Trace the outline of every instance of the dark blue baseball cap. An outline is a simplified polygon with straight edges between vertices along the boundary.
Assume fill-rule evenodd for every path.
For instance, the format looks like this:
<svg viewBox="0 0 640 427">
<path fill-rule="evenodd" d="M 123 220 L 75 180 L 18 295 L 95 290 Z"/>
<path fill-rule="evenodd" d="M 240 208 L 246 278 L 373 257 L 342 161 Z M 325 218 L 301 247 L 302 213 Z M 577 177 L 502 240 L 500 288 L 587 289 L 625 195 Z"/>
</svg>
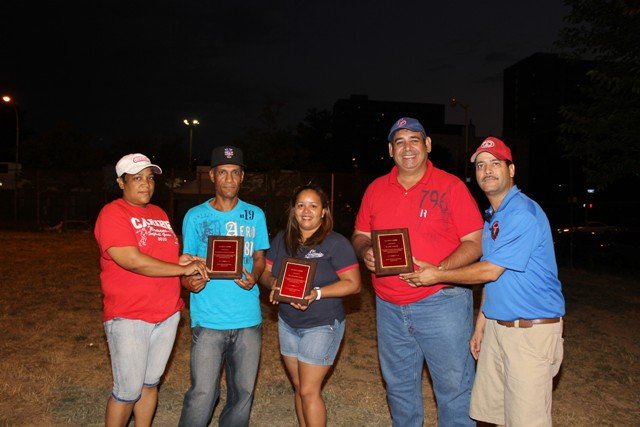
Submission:
<svg viewBox="0 0 640 427">
<path fill-rule="evenodd" d="M 426 133 L 421 123 L 416 119 L 408 117 L 403 117 L 396 121 L 392 127 L 388 136 L 388 141 L 392 141 L 393 135 L 396 131 L 401 129 L 405 129 L 416 132 L 420 132 L 426 139 Z"/>
</svg>

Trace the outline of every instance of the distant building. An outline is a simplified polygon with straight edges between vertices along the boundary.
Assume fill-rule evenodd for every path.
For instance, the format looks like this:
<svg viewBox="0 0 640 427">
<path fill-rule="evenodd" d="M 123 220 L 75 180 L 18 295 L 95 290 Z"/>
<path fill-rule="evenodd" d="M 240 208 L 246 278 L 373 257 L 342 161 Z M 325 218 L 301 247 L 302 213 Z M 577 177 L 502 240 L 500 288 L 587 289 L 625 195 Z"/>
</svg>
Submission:
<svg viewBox="0 0 640 427">
<path fill-rule="evenodd" d="M 13 191 L 16 187 L 16 182 L 20 182 L 18 180 L 21 169 L 21 165 L 13 162 L 0 162 L 0 191 L 5 190 L 9 190 Z"/>
<path fill-rule="evenodd" d="M 340 99 L 335 102 L 333 109 L 333 147 L 331 151 L 337 171 L 357 171 L 382 173 L 388 171 L 392 164 L 389 158 L 387 140 L 389 129 L 398 118 L 405 116 L 413 117 L 421 121 L 427 133 L 433 139 L 434 149 L 432 157 L 439 167 L 445 168 L 461 177 L 464 176 L 464 125 L 445 124 L 445 104 L 383 101 L 370 100 L 367 95 L 351 95 L 350 99 Z M 470 150 L 476 145 L 474 125 L 470 124 L 468 145 Z"/>
<path fill-rule="evenodd" d="M 504 70 L 503 135 L 507 141 L 511 139 L 521 142 L 519 146 L 522 155 L 516 156 L 516 166 L 528 172 L 528 184 L 525 190 L 536 199 L 550 203 L 565 203 L 576 195 L 580 195 L 583 180 L 578 166 L 567 159 L 559 142 L 561 118 L 560 107 L 581 100 L 581 87 L 588 79 L 586 73 L 595 66 L 593 62 L 563 59 L 558 54 L 544 53 L 536 53 L 512 65 Z M 517 158 L 529 160 L 524 162 L 518 162 Z"/>
</svg>

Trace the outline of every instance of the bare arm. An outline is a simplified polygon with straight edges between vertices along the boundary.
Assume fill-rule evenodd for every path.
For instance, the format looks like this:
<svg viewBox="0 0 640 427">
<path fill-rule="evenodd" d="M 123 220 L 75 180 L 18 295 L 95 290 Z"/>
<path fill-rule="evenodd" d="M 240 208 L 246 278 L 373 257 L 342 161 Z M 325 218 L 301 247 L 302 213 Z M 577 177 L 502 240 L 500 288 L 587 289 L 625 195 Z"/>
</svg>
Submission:
<svg viewBox="0 0 640 427">
<path fill-rule="evenodd" d="M 203 258 L 191 255 L 192 254 L 185 253 L 181 255 L 180 255 L 178 263 L 181 265 L 186 265 L 191 262 L 196 260 L 199 261 L 205 262 L 207 261 Z"/>
<path fill-rule="evenodd" d="M 486 261 L 482 261 L 463 267 L 450 270 L 443 270 L 415 259 L 414 262 L 421 268 L 414 272 L 400 275 L 400 279 L 404 280 L 411 286 L 429 286 L 441 283 L 464 284 L 470 285 L 481 284 L 494 281 L 504 272 L 504 268 Z"/>
<path fill-rule="evenodd" d="M 206 285 L 209 279 L 203 277 L 199 275 L 192 275 L 190 276 L 181 276 L 180 282 L 183 287 L 191 292 L 196 293 L 200 292 Z"/>
<path fill-rule="evenodd" d="M 356 254 L 358 258 L 363 260 L 366 268 L 372 272 L 375 272 L 375 260 L 374 258 L 371 240 L 371 233 L 361 231 L 356 229 L 353 234 L 351 239 L 352 245 Z"/>
<path fill-rule="evenodd" d="M 475 329 L 469 344 L 470 346 L 470 350 L 474 359 L 478 359 L 481 348 L 481 344 L 483 339 L 486 322 L 486 318 L 482 310 L 483 308 L 485 296 L 484 290 L 483 288 L 481 301 L 480 308 L 476 322 Z"/>
<path fill-rule="evenodd" d="M 272 271 L 272 266 L 268 264 L 265 263 L 265 267 L 262 274 L 260 275 L 259 279 L 259 283 L 263 285 L 266 288 L 270 290 L 273 288 L 276 279 Z"/>
<path fill-rule="evenodd" d="M 192 292 L 196 293 L 201 291 L 205 286 L 209 279 L 208 277 L 204 277 L 199 274 L 195 274 L 190 276 L 181 276 L 180 281 L 181 285 L 186 289 Z M 206 263 L 206 260 L 200 257 L 197 257 L 187 253 L 185 253 L 180 256 L 179 262 L 182 266 L 194 260 L 199 260 Z"/>
<path fill-rule="evenodd" d="M 265 268 L 266 261 L 265 260 L 265 253 L 264 249 L 259 251 L 254 251 L 253 256 L 253 264 L 252 271 L 248 272 L 244 267 L 243 272 L 246 277 L 243 279 L 235 279 L 234 282 L 244 289 L 249 290 L 257 283 L 263 272 Z"/>
<path fill-rule="evenodd" d="M 139 274 L 151 277 L 166 277 L 187 275 L 200 274 L 204 277 L 208 277 L 204 263 L 196 258 L 184 265 L 176 264 L 163 261 L 143 253 L 135 246 L 126 246 L 124 247 L 112 247 L 107 249 L 107 253 L 119 266 L 129 271 Z"/>
<path fill-rule="evenodd" d="M 480 229 L 464 236 L 460 240 L 460 245 L 448 256 L 442 261 L 438 267 L 426 262 L 413 258 L 414 264 L 418 265 L 419 270 L 414 272 L 400 275 L 400 279 L 404 280 L 412 286 L 428 286 L 440 283 L 448 283 L 471 284 L 465 281 L 458 281 L 441 279 L 434 281 L 443 276 L 439 275 L 445 271 L 450 271 L 459 267 L 466 266 L 479 258 L 482 254 L 481 240 L 482 232 Z M 476 283 L 485 283 L 483 280 Z"/>
<path fill-rule="evenodd" d="M 265 253 L 264 249 L 259 251 L 255 251 L 253 255 L 253 265 L 251 273 L 252 277 L 254 277 L 254 283 L 256 283 L 266 267 L 266 262 Z"/>
<path fill-rule="evenodd" d="M 331 284 L 321 288 L 321 295 L 322 299 L 327 298 L 341 297 L 359 293 L 361 289 L 361 277 L 359 268 L 356 267 L 338 274 L 339 280 Z M 307 298 L 313 300 L 317 299 L 317 293 L 314 289 Z"/>
<path fill-rule="evenodd" d="M 361 288 L 361 277 L 359 268 L 354 268 L 338 274 L 339 280 L 331 284 L 321 288 L 321 298 L 336 298 L 358 293 Z M 318 298 L 318 292 L 314 288 L 305 299 L 309 301 L 309 305 L 303 305 L 295 303 L 290 304 L 295 308 L 304 311 Z"/>
<path fill-rule="evenodd" d="M 468 265 L 482 256 L 481 239 L 482 230 L 478 230 L 462 237 L 459 247 L 442 261 L 438 267 L 414 258 L 414 263 L 420 268 L 414 272 L 400 275 L 400 279 L 405 280 L 410 286 L 429 286 L 440 283 L 469 284 L 480 284 L 495 280 L 504 270 L 503 268 L 489 263 L 479 262 Z"/>
<path fill-rule="evenodd" d="M 361 288 L 361 277 L 359 268 L 354 268 L 338 274 L 339 280 L 336 282 L 321 288 L 322 298 L 341 297 L 359 293 Z M 273 294 L 277 287 L 277 278 L 273 275 L 272 266 L 267 264 L 265 269 L 260 278 L 260 283 L 271 291 L 270 300 L 273 304 L 279 303 L 273 299 Z M 306 298 L 311 303 L 317 299 L 318 294 L 314 288 Z M 294 307 L 302 310 L 306 310 L 307 306 L 291 303 Z"/>
<path fill-rule="evenodd" d="M 270 291 L 269 301 L 273 304 L 277 304 L 280 302 L 273 299 L 274 293 L 277 288 L 277 278 L 273 274 L 272 269 L 272 265 L 266 263 L 264 270 L 259 279 L 259 282 Z"/>
<path fill-rule="evenodd" d="M 482 230 L 478 230 L 463 236 L 460 240 L 461 244 L 447 257 L 441 262 L 442 269 L 448 270 L 467 265 L 479 259 L 482 255 L 482 246 L 481 242 L 482 236 Z"/>
</svg>

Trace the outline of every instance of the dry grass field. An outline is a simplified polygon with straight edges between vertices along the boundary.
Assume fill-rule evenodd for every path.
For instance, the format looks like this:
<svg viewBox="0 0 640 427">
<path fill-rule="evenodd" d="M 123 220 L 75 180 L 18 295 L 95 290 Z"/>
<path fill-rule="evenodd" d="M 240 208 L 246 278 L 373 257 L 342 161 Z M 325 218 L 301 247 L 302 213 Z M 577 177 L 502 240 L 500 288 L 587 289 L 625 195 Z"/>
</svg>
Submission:
<svg viewBox="0 0 640 427">
<path fill-rule="evenodd" d="M 98 274 L 97 250 L 91 233 L 65 234 L 21 233 L 1 231 L 0 239 L 0 425 L 102 425 L 105 402 L 110 392 L 111 376 L 107 349 L 101 323 L 101 299 Z M 578 270 L 563 270 L 561 276 L 567 301 L 567 315 L 565 321 L 565 360 L 554 391 L 554 418 L 556 426 L 640 426 L 640 339 L 640 292 L 637 279 L 597 275 Z M 347 330 L 337 364 L 323 391 L 329 412 L 329 426 L 386 426 L 390 424 L 376 353 L 375 317 L 372 292 L 368 280 L 362 293 L 347 300 Z M 264 334 L 261 364 L 251 425 L 275 427 L 296 425 L 291 390 L 279 357 L 275 313 L 270 305 L 263 304 Z M 160 401 L 155 422 L 156 426 L 176 426 L 184 395 L 189 383 L 188 361 L 190 338 L 188 313 L 185 309 L 173 355 L 160 391 Z M 426 425 L 435 425 L 435 407 L 429 382 L 425 381 Z M 222 405 L 217 406 L 213 422 L 215 426 Z"/>
</svg>

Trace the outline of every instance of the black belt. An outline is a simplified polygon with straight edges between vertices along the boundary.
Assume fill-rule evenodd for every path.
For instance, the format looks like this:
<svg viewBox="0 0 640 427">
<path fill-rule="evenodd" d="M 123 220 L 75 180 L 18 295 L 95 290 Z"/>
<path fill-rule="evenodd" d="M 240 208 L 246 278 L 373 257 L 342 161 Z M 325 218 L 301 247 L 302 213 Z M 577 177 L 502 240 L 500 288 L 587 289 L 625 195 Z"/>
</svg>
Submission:
<svg viewBox="0 0 640 427">
<path fill-rule="evenodd" d="M 558 318 L 552 318 L 530 319 L 518 319 L 513 321 L 509 321 L 497 320 L 497 324 L 507 327 L 525 328 L 529 328 L 536 324 L 551 324 L 560 322 L 561 318 L 557 317 Z"/>
</svg>

